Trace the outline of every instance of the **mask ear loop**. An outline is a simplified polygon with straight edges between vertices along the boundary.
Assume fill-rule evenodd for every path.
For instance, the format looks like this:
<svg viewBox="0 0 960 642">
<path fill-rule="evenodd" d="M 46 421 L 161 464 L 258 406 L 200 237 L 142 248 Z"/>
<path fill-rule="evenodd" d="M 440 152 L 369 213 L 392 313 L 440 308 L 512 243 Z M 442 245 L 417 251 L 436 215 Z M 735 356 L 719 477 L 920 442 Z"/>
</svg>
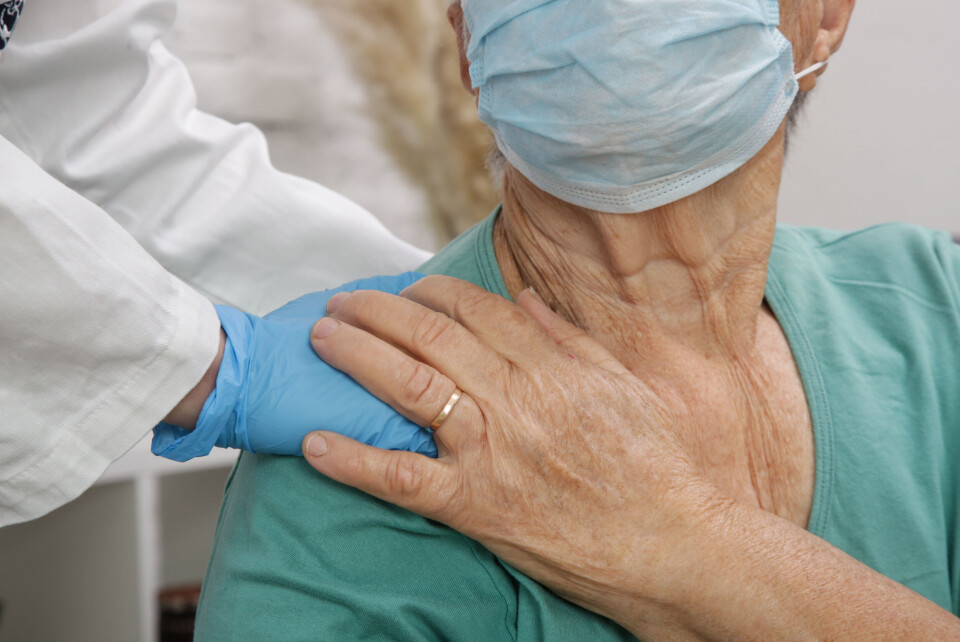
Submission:
<svg viewBox="0 0 960 642">
<path fill-rule="evenodd" d="M 805 77 L 818 71 L 826 66 L 828 62 L 824 61 L 823 62 L 819 62 L 801 71 L 795 75 L 795 79 L 798 81 Z"/>
</svg>

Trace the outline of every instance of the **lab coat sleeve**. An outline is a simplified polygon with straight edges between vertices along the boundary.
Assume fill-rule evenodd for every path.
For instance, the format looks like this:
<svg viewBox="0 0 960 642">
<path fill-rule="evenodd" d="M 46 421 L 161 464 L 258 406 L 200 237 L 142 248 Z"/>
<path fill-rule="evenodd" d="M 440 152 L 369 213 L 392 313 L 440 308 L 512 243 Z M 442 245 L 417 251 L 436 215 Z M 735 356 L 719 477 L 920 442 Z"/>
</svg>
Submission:
<svg viewBox="0 0 960 642">
<path fill-rule="evenodd" d="M 219 345 L 219 320 L 210 302 L 163 269 L 105 212 L 52 178 L 13 145 L 0 137 L 0 527 L 35 518 L 79 496 L 115 460 L 132 447 L 194 387 L 214 359 Z"/>
<path fill-rule="evenodd" d="M 262 134 L 251 125 L 234 125 L 196 110 L 194 90 L 185 68 L 160 41 L 172 26 L 176 12 L 175 0 L 133 0 L 90 24 L 63 37 L 13 40 L 0 61 L 0 133 L 26 152 L 51 175 L 102 207 L 166 268 L 216 302 L 263 314 L 302 294 L 365 276 L 397 273 L 415 268 L 430 255 L 395 238 L 369 213 L 351 201 L 319 185 L 279 172 L 271 166 Z M 27 11 L 21 19 L 20 36 L 34 29 Z"/>
</svg>

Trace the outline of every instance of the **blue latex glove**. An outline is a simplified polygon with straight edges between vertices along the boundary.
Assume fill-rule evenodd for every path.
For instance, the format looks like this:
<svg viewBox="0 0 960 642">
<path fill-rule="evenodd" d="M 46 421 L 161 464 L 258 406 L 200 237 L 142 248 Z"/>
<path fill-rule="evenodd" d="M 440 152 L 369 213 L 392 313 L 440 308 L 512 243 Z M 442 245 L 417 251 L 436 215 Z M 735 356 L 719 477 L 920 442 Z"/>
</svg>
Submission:
<svg viewBox="0 0 960 642">
<path fill-rule="evenodd" d="M 335 289 L 306 295 L 261 318 L 224 306 L 216 306 L 227 338 L 215 389 L 204 405 L 195 430 L 189 431 L 162 422 L 154 429 L 153 453 L 179 462 L 208 454 L 214 445 L 264 453 L 302 456 L 301 443 L 306 434 L 315 430 L 335 431 L 365 443 L 386 449 L 409 450 L 436 457 L 437 451 L 431 432 L 412 423 L 369 393 L 348 376 L 329 366 L 316 355 L 310 341 L 310 333 L 316 321 L 326 316 L 326 303 L 335 293 L 360 289 L 379 290 L 396 294 L 423 276 L 414 272 L 397 276 L 377 277 L 352 282 Z"/>
</svg>

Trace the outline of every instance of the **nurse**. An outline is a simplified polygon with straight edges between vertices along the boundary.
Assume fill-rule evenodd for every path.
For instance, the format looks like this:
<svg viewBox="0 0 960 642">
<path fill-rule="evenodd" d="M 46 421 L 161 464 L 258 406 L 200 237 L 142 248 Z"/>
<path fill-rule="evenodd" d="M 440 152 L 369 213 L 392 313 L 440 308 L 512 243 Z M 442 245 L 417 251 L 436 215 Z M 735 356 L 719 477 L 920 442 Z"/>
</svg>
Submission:
<svg viewBox="0 0 960 642">
<path fill-rule="evenodd" d="M 160 43 L 176 16 L 175 0 L 136 0 L 98 19 L 96 0 L 38 4 L 16 0 L 0 5 L 0 307 L 0 527 L 36 518 L 79 496 L 112 463 L 155 427 L 154 452 L 179 461 L 204 455 L 215 445 L 300 456 L 300 439 L 313 428 L 332 427 L 368 443 L 435 453 L 432 437 L 382 404 L 365 404 L 367 414 L 344 416 L 341 409 L 367 395 L 348 378 L 325 366 L 309 348 L 309 328 L 322 314 L 329 292 L 306 296 L 264 319 L 247 313 L 263 314 L 302 294 L 366 275 L 401 273 L 419 264 L 429 255 L 396 239 L 370 214 L 337 193 L 272 169 L 261 134 L 249 126 L 234 126 L 194 109 L 194 92 L 185 68 Z M 348 286 L 398 291 L 416 279 L 415 275 L 372 279 Z"/>
</svg>

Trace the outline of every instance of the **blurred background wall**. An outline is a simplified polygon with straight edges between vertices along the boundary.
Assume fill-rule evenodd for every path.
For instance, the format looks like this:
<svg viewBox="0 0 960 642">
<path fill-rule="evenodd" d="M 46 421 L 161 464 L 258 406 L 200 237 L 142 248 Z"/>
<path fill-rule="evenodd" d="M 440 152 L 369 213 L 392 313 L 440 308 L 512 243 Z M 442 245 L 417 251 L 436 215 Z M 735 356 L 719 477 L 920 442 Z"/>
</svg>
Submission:
<svg viewBox="0 0 960 642">
<path fill-rule="evenodd" d="M 265 132 L 275 164 L 281 169 L 319 181 L 350 196 L 371 210 L 401 237 L 433 250 L 495 205 L 496 199 L 481 166 L 489 140 L 456 74 L 453 36 L 444 18 L 444 0 L 185 0 L 179 3 L 178 25 L 166 42 L 185 61 L 196 82 L 200 107 L 234 121 L 251 121 Z M 906 221 L 960 232 L 954 188 L 960 168 L 960 87 L 952 80 L 960 54 L 960 4 L 952 0 L 918 0 L 909 3 L 859 0 L 846 41 L 812 95 L 793 140 L 781 197 L 781 221 L 849 229 L 886 221 Z M 91 17 L 33 0 L 18 30 L 18 39 L 30 39 L 30 15 L 49 24 L 62 23 L 65 33 Z M 98 0 L 104 11 L 124 0 Z"/>
<path fill-rule="evenodd" d="M 177 28 L 167 43 L 187 64 L 196 83 L 201 107 L 233 121 L 251 121 L 267 135 L 273 159 L 278 168 L 318 181 L 351 197 L 381 218 L 396 234 L 424 248 L 435 249 L 489 212 L 498 201 L 483 166 L 490 135 L 478 121 L 472 97 L 460 86 L 455 37 L 445 18 L 446 0 L 275 0 L 271 4 L 249 0 L 193 0 L 181 2 Z"/>
<path fill-rule="evenodd" d="M 918 0 L 911 2 L 859 0 L 846 39 L 808 103 L 788 160 L 781 195 L 781 219 L 791 223 L 849 229 L 881 222 L 904 221 L 960 232 L 960 213 L 956 190 L 960 173 L 960 88 L 953 80 L 960 57 L 960 4 L 952 0 Z"/>
<path fill-rule="evenodd" d="M 496 201 L 480 164 L 488 139 L 456 74 L 453 37 L 443 15 L 444 0 L 276 0 L 268 4 L 251 0 L 192 0 L 181 3 L 179 25 L 169 44 L 186 61 L 197 82 L 201 106 L 232 120 L 251 120 L 266 132 L 277 167 L 324 182 L 365 205 L 401 236 L 431 250 L 487 212 Z M 960 56 L 960 41 L 953 32 L 960 23 L 960 3 L 944 0 L 920 0 L 908 4 L 860 0 L 848 36 L 810 100 L 793 141 L 781 197 L 782 222 L 850 229 L 881 222 L 904 221 L 960 231 L 953 186 L 960 171 L 960 89 L 951 79 Z"/>
</svg>

